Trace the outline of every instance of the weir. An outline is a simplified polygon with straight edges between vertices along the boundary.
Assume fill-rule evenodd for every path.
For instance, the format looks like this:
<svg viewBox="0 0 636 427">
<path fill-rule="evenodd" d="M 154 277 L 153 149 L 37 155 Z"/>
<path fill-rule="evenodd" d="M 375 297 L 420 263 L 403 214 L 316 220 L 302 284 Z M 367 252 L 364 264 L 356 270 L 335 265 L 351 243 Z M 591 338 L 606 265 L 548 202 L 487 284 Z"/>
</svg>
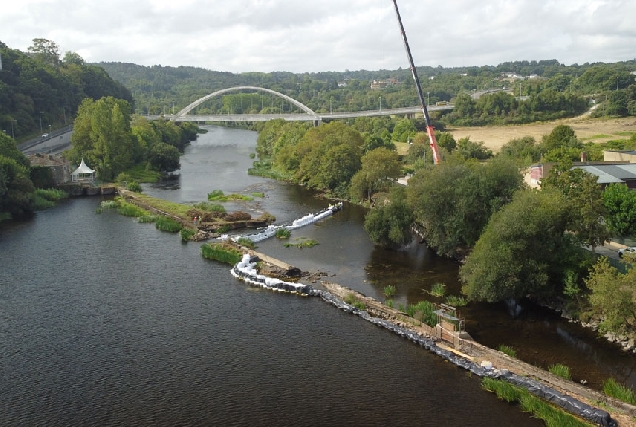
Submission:
<svg viewBox="0 0 636 427">
<path fill-rule="evenodd" d="M 252 285 L 279 292 L 286 292 L 293 293 L 303 296 L 318 296 L 324 301 L 348 313 L 356 315 L 365 320 L 399 335 L 452 363 L 480 377 L 486 377 L 502 380 L 527 390 L 534 395 L 543 399 L 568 412 L 601 426 L 613 427 L 618 425 L 616 421 L 612 419 L 607 411 L 594 407 L 530 377 L 511 372 L 507 369 L 495 369 L 491 362 L 476 363 L 470 356 L 437 343 L 435 338 L 428 334 L 419 331 L 413 326 L 404 326 L 398 322 L 371 315 L 369 309 L 359 309 L 345 302 L 340 296 L 326 290 L 316 289 L 312 286 L 269 277 L 258 273 L 257 266 L 258 256 L 246 253 L 240 262 L 231 269 L 231 275 Z M 499 356 L 493 350 L 472 342 L 470 346 L 479 347 L 488 356 L 494 356 L 496 361 Z M 356 292 L 335 284 L 324 284 L 340 294 L 344 292 Z M 278 264 L 277 260 L 269 258 L 269 261 Z M 280 267 L 289 266 L 280 261 Z M 516 361 L 518 365 L 525 365 L 520 361 Z M 466 341 L 460 338 L 460 342 Z M 598 395 L 596 401 L 603 401 L 598 399 Z M 366 300 L 373 300 L 367 297 Z"/>
</svg>

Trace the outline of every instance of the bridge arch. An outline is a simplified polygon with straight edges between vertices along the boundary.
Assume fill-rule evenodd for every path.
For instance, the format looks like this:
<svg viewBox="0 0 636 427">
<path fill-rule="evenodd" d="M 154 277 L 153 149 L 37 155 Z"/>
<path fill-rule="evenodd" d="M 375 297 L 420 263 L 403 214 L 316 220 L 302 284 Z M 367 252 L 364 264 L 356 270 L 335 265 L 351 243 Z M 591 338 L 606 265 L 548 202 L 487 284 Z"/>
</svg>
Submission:
<svg viewBox="0 0 636 427">
<path fill-rule="evenodd" d="M 292 103 L 304 111 L 309 115 L 316 117 L 317 121 L 321 119 L 315 112 L 305 105 L 298 101 L 288 96 L 274 90 L 252 86 L 238 86 L 235 87 L 219 90 L 203 97 L 193 102 L 178 112 L 175 116 L 175 118 L 181 117 L 186 115 L 193 109 L 202 103 L 212 98 L 225 93 L 230 92 L 244 90 L 251 90 L 260 91 L 272 94 Z"/>
</svg>

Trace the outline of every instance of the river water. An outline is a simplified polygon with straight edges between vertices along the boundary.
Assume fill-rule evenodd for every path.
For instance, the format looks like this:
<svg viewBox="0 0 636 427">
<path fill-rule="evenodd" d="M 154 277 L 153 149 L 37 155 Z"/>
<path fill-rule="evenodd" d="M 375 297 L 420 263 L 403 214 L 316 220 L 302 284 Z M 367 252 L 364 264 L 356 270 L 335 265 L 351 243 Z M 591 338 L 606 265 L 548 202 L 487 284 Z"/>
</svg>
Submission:
<svg viewBox="0 0 636 427">
<path fill-rule="evenodd" d="M 200 243 L 181 244 L 179 236 L 157 231 L 152 224 L 142 224 L 111 211 L 95 214 L 100 198 L 70 200 L 25 222 L 2 224 L 0 235 L 0 426 L 34 425 L 60 426 L 77 425 L 230 425 L 234 426 L 305 425 L 500 425 L 539 426 L 539 422 L 482 390 L 478 379 L 397 336 L 337 310 L 318 299 L 256 290 L 230 276 L 229 266 L 205 260 L 200 256 Z M 343 211 L 319 224 L 294 231 L 291 238 L 308 237 L 321 243 L 312 249 L 286 248 L 277 240 L 259 243 L 259 250 L 308 270 L 319 270 L 336 276 L 333 280 L 379 298 L 386 283 L 399 283 L 396 302 L 411 303 L 421 297 L 421 287 L 436 281 L 450 281 L 458 266 L 436 257 L 418 244 L 401 253 L 375 249 L 362 230 L 363 209 L 348 204 Z M 265 192 L 264 199 L 237 206 L 254 214 L 267 210 L 284 223 L 329 204 L 303 189 L 246 174 L 257 135 L 252 132 L 212 127 L 184 153 L 179 185 L 146 187 L 146 193 L 181 202 L 202 201 L 214 189 L 230 192 Z"/>
</svg>

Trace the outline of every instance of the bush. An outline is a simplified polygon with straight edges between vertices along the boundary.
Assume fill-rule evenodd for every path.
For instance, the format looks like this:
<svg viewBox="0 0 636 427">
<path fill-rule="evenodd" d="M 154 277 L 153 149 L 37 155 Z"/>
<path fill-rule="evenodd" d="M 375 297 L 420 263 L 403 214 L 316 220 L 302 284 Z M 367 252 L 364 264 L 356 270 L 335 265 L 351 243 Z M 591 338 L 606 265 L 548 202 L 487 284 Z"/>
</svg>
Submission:
<svg viewBox="0 0 636 427">
<path fill-rule="evenodd" d="M 435 327 L 437 323 L 437 316 L 434 312 L 434 306 L 431 302 L 427 301 L 421 301 L 416 304 L 407 306 L 406 311 L 407 315 L 414 318 L 419 321 L 431 327 Z"/>
<path fill-rule="evenodd" d="M 203 257 L 207 259 L 223 262 L 233 265 L 239 262 L 242 257 L 242 252 L 227 243 L 206 243 L 201 246 L 201 252 Z"/>
<path fill-rule="evenodd" d="M 34 194 L 34 210 L 42 210 L 50 208 L 55 206 L 57 201 L 62 200 L 68 198 L 68 194 L 62 190 L 52 189 L 35 189 Z"/>
<path fill-rule="evenodd" d="M 157 218 L 157 216 L 155 215 L 144 215 L 139 217 L 138 218 L 138 222 L 141 223 L 151 223 L 156 222 Z"/>
<path fill-rule="evenodd" d="M 108 201 L 102 201 L 101 204 L 101 208 L 104 209 L 112 209 L 117 208 L 120 206 L 117 200 L 110 200 Z"/>
<path fill-rule="evenodd" d="M 439 282 L 434 284 L 433 285 L 429 293 L 433 296 L 441 298 L 445 295 L 446 288 L 445 284 Z"/>
<path fill-rule="evenodd" d="M 167 232 L 173 233 L 177 233 L 182 229 L 182 225 L 178 222 L 168 217 L 161 216 L 157 218 L 155 225 L 157 229 Z"/>
<path fill-rule="evenodd" d="M 134 192 L 139 193 L 140 193 L 142 192 L 142 188 L 140 184 L 136 181 L 132 180 L 134 181 L 128 181 L 127 184 L 127 189 Z"/>
<path fill-rule="evenodd" d="M 195 231 L 189 228 L 182 228 L 180 231 L 181 237 L 183 242 L 186 242 L 190 240 L 192 238 L 191 237 L 195 235 Z"/>
</svg>

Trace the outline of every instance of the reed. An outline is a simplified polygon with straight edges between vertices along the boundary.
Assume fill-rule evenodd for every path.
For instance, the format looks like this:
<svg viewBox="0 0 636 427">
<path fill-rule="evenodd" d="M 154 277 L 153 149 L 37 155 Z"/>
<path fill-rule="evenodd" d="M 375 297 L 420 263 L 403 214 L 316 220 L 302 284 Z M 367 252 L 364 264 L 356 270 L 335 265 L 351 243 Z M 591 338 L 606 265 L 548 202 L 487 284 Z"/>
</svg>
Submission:
<svg viewBox="0 0 636 427">
<path fill-rule="evenodd" d="M 289 239 L 291 235 L 291 231 L 289 229 L 282 227 L 280 228 L 278 228 L 275 233 L 275 237 L 279 238 L 280 239 Z"/>
<path fill-rule="evenodd" d="M 386 298 L 389 299 L 390 299 L 395 295 L 396 291 L 396 287 L 393 285 L 388 285 L 384 287 L 383 292 Z"/>
<path fill-rule="evenodd" d="M 240 237 L 237 241 L 238 244 L 242 246 L 246 247 L 250 249 L 254 249 L 256 246 L 254 242 L 248 238 L 244 237 Z"/>
<path fill-rule="evenodd" d="M 181 238 L 183 242 L 187 242 L 195 235 L 195 231 L 189 228 L 185 228 L 185 227 L 180 230 L 180 232 Z"/>
<path fill-rule="evenodd" d="M 501 345 L 498 346 L 497 350 L 513 358 L 516 358 L 516 351 L 513 347 L 506 345 L 501 344 Z"/>
<path fill-rule="evenodd" d="M 557 363 L 557 364 L 550 365 L 548 369 L 551 373 L 567 380 L 571 380 L 571 376 L 569 367 L 565 365 Z"/>
<path fill-rule="evenodd" d="M 139 217 L 149 215 L 147 211 L 137 206 L 121 200 L 119 202 L 118 213 L 124 216 L 135 217 Z"/>
<path fill-rule="evenodd" d="M 444 296 L 446 291 L 446 287 L 445 284 L 441 283 L 437 283 L 433 284 L 432 289 L 431 287 L 430 294 L 433 296 L 440 298 Z"/>
<path fill-rule="evenodd" d="M 605 394 L 609 396 L 631 404 L 636 406 L 636 395 L 634 391 L 623 385 L 619 383 L 613 378 L 610 378 L 604 382 L 603 386 L 603 390 Z"/>
<path fill-rule="evenodd" d="M 446 297 L 446 304 L 450 305 L 454 307 L 462 307 L 466 305 L 467 305 L 467 301 L 464 297 L 452 295 L 450 295 Z"/>
</svg>

